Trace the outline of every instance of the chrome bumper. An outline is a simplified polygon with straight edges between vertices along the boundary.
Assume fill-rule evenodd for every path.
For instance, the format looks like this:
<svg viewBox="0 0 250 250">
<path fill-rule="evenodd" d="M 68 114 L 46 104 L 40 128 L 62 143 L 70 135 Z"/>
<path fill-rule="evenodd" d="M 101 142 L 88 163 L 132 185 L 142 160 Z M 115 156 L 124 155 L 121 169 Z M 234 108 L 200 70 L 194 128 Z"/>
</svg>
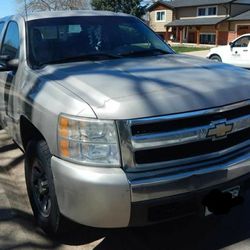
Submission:
<svg viewBox="0 0 250 250">
<path fill-rule="evenodd" d="M 148 180 L 144 179 L 137 181 L 133 181 L 130 183 L 131 187 L 131 195 L 132 193 L 131 202 L 138 202 L 148 200 L 156 199 L 178 195 L 188 193 L 199 190 L 215 186 L 219 184 L 225 183 L 238 178 L 249 173 L 250 173 L 250 154 L 247 154 L 224 164 L 220 164 L 206 168 L 177 175 L 165 176 L 158 178 Z"/>
<path fill-rule="evenodd" d="M 124 170 L 117 168 L 98 168 L 82 166 L 64 161 L 53 156 L 51 163 L 54 177 L 55 187 L 58 202 L 61 213 L 72 220 L 85 225 L 96 227 L 114 228 L 115 227 L 127 227 L 131 219 L 131 205 L 136 202 L 147 201 L 163 198 L 171 198 L 173 196 L 187 194 L 191 192 L 208 188 L 228 182 L 250 173 L 250 153 L 228 163 L 214 166 L 210 166 L 209 168 L 181 174 L 173 176 L 163 176 L 159 178 L 147 179 L 143 177 L 143 172 L 139 181 L 129 181 Z"/>
</svg>

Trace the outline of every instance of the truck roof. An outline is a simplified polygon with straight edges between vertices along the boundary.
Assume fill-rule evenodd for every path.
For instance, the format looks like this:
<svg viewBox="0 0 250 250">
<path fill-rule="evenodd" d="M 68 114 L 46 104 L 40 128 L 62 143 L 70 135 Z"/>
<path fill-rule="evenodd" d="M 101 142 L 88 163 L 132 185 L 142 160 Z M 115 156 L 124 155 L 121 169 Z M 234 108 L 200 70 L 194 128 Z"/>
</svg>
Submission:
<svg viewBox="0 0 250 250">
<path fill-rule="evenodd" d="M 105 11 L 85 10 L 71 10 L 69 11 L 50 11 L 34 12 L 27 15 L 27 16 L 23 14 L 21 15 L 25 20 L 26 21 L 41 19 L 52 18 L 62 17 L 85 16 L 132 16 L 127 14 L 121 13 L 117 13 L 109 11 Z M 10 15 L 9 17 L 5 17 L 0 19 L 0 21 L 6 21 L 12 17 Z"/>
</svg>

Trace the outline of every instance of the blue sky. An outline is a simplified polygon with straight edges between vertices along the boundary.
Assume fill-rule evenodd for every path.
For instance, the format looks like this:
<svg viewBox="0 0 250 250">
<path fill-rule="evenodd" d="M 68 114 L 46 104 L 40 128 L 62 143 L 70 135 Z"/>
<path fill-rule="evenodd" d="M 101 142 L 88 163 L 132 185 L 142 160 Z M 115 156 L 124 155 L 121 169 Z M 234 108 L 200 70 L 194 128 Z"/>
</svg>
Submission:
<svg viewBox="0 0 250 250">
<path fill-rule="evenodd" d="M 6 16 L 11 15 L 16 13 L 18 9 L 18 4 L 17 6 L 16 0 L 0 0 L 0 18 Z M 151 0 L 146 0 L 143 2 L 147 3 L 152 1 Z M 20 2 L 22 1 L 20 0 L 19 0 Z"/>
<path fill-rule="evenodd" d="M 15 13 L 17 9 L 17 5 L 15 0 L 0 0 L 0 18 L 4 16 L 8 16 L 9 15 L 15 14 Z"/>
</svg>

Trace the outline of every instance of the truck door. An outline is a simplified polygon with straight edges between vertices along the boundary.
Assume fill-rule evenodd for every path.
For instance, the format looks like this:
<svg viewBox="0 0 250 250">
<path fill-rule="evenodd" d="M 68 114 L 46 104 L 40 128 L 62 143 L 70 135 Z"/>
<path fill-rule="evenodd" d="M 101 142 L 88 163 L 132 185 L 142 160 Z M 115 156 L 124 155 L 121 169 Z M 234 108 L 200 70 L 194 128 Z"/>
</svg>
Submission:
<svg viewBox="0 0 250 250">
<path fill-rule="evenodd" d="M 3 122 L 3 126 L 7 128 L 7 126 L 9 131 L 12 135 L 12 128 L 14 124 L 13 115 L 13 97 L 15 94 L 15 83 L 14 85 L 16 72 L 15 70 L 8 70 L 6 71 L 0 71 L 0 86 L 1 114 L 1 118 Z M 15 21 L 10 21 L 5 32 L 1 48 L 0 56 L 7 56 L 11 59 L 18 59 L 19 57 L 20 40 L 19 35 L 19 30 L 18 25 Z M 4 62 L 0 62 L 0 67 L 4 65 Z"/>
<path fill-rule="evenodd" d="M 250 69 L 250 36 L 243 36 L 234 42 L 234 44 L 232 44 L 231 51 L 231 63 L 238 66 L 243 67 L 249 67 Z"/>
</svg>

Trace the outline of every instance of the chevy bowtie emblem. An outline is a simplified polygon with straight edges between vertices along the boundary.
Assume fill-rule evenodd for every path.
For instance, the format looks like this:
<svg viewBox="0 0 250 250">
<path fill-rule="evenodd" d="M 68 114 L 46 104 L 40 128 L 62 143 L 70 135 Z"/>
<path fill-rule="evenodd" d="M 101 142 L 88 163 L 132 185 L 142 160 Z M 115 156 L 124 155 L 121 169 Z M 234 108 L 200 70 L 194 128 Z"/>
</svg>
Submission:
<svg viewBox="0 0 250 250">
<path fill-rule="evenodd" d="M 225 122 L 220 122 L 222 123 L 212 124 L 215 127 L 213 127 L 208 130 L 207 136 L 208 138 L 212 138 L 213 140 L 222 139 L 226 137 L 228 133 L 230 133 L 233 129 L 233 124 L 228 124 Z"/>
</svg>

